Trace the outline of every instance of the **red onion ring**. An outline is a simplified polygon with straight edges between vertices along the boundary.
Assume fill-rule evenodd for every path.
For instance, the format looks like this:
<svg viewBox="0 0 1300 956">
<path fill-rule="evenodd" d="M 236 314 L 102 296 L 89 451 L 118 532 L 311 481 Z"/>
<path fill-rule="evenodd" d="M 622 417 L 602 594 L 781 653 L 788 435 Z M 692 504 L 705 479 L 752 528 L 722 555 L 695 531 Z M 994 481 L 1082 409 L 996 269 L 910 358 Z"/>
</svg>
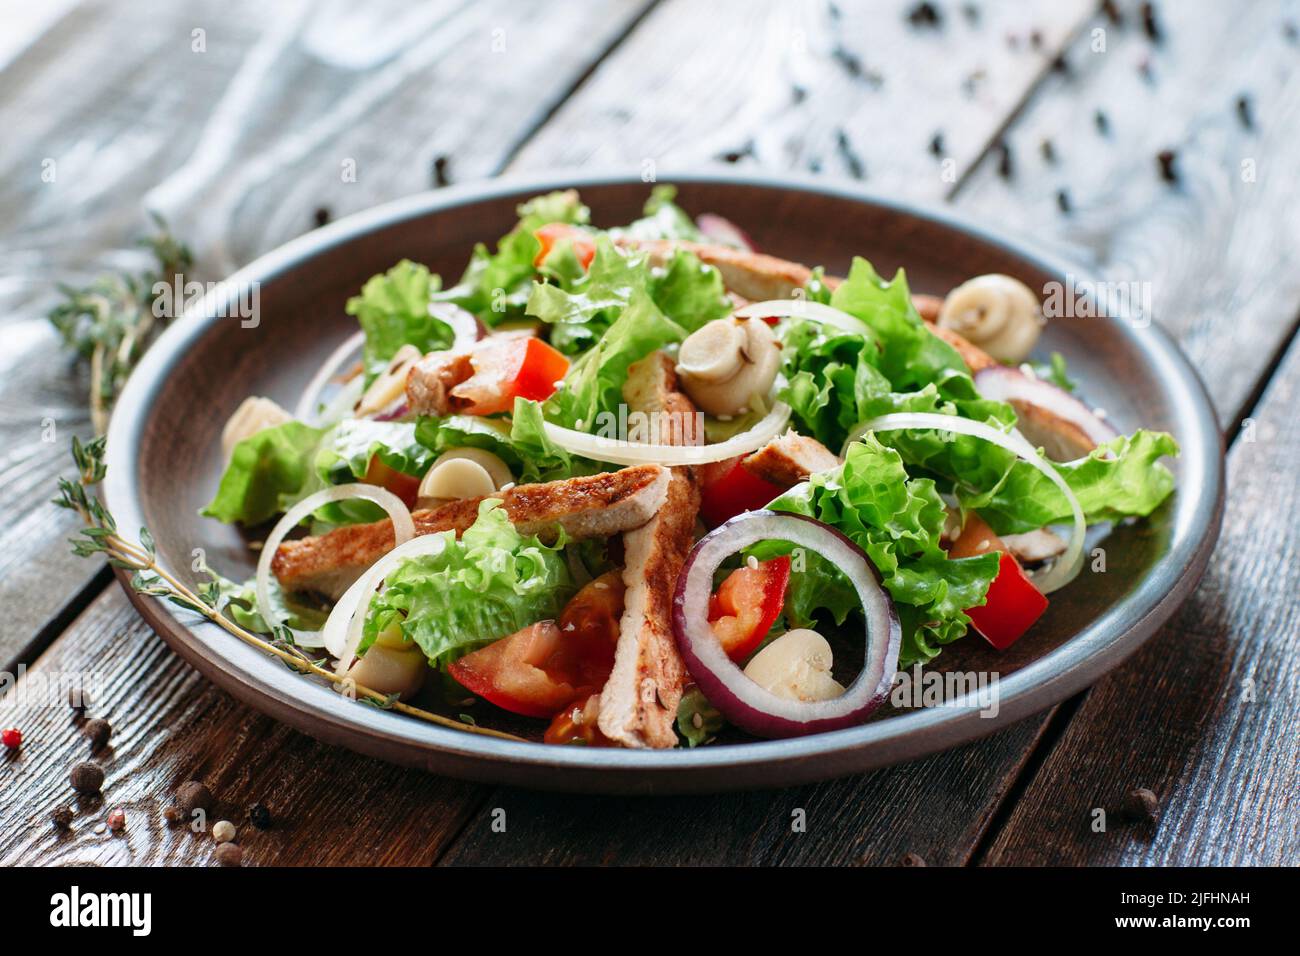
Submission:
<svg viewBox="0 0 1300 956">
<path fill-rule="evenodd" d="M 692 677 L 707 699 L 732 723 L 754 735 L 771 738 L 799 736 L 859 725 L 888 697 L 896 669 L 901 639 L 901 626 L 892 601 L 865 553 L 841 532 L 806 516 L 757 510 L 737 516 L 710 532 L 696 544 L 679 575 L 673 601 L 673 625 L 677 645 Z M 780 698 L 748 678 L 723 650 L 706 619 L 715 573 L 723 560 L 748 546 L 766 540 L 789 541 L 815 552 L 835 564 L 849 579 L 862 601 L 865 620 L 866 658 L 862 671 L 842 696 L 828 700 L 807 702 Z"/>
<path fill-rule="evenodd" d="M 696 218 L 696 224 L 702 234 L 707 238 L 724 245 L 750 252 L 757 251 L 756 246 L 745 231 L 730 220 L 713 213 L 701 213 Z"/>
</svg>

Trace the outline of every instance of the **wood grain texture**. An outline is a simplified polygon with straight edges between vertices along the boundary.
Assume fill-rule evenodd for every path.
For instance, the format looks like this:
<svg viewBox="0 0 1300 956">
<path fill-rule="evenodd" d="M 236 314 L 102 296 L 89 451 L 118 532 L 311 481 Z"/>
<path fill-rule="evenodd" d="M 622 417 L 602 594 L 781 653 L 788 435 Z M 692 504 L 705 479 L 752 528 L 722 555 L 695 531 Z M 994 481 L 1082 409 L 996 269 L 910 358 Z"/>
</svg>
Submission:
<svg viewBox="0 0 1300 956">
<path fill-rule="evenodd" d="M 208 823 L 227 818 L 238 825 L 246 865 L 430 864 L 477 804 L 484 788 L 399 768 L 318 743 L 252 711 L 207 683 L 170 651 L 136 614 L 116 585 L 97 599 L 0 701 L 0 725 L 22 728 L 23 747 L 0 756 L 0 864 L 85 865 L 210 864 L 214 845 L 211 836 L 165 825 L 162 815 L 180 784 L 193 778 L 204 781 L 218 800 Z M 107 718 L 114 727 L 109 748 L 94 753 L 65 697 L 69 681 L 92 689 L 90 716 Z M 102 799 L 79 799 L 68 784 L 71 766 L 89 758 L 103 767 L 106 777 Z M 258 801 L 272 813 L 272 828 L 261 831 L 246 822 L 247 807 Z M 124 809 L 129 823 L 122 835 L 96 829 L 116 806 Z M 49 813 L 63 803 L 78 813 L 70 833 L 53 827 Z"/>
<path fill-rule="evenodd" d="M 1300 399 L 1300 345 L 1292 349 L 1230 457 L 1228 504 L 1217 557 L 1197 595 L 1131 662 L 1093 688 L 990 849 L 988 864 L 1184 865 L 1300 865 L 1300 737 L 1296 723 L 1300 708 L 1300 553 L 1297 543 L 1300 488 L 1291 476 L 1300 462 L 1300 425 L 1293 410 Z M 1119 811 L 1128 790 L 1147 787 L 1161 797 L 1159 824 L 1123 822 Z M 1107 810 L 1105 833 L 1092 830 L 1094 807 Z"/>
<path fill-rule="evenodd" d="M 1132 3 L 1120 28 L 1103 21 L 1079 36 L 1067 52 L 1070 73 L 1049 75 L 1007 132 L 1014 172 L 1009 178 L 997 175 L 997 157 L 988 157 L 961 187 L 955 202 L 964 211 L 1033 236 L 1080 262 L 1083 272 L 1109 280 L 1141 282 L 1150 293 L 1155 320 L 1175 335 L 1210 387 L 1224 427 L 1232 427 L 1256 389 L 1261 370 L 1288 342 L 1300 309 L 1300 182 L 1294 174 L 1300 139 L 1300 46 L 1283 29 L 1300 7 L 1271 3 L 1224 4 L 1200 0 L 1156 5 L 1161 40 L 1154 44 L 1140 28 Z M 1170 150 L 1176 182 L 1164 181 L 1158 156 Z M 1057 191 L 1067 192 L 1070 212 L 1060 212 Z M 1042 156 L 1043 141 L 1052 143 L 1053 160 Z"/>
<path fill-rule="evenodd" d="M 903 0 L 878 3 L 805 1 L 794 3 L 735 0 L 705 4 L 671 0 L 654 9 L 642 26 L 610 56 L 512 163 L 512 170 L 588 164 L 667 170 L 731 161 L 743 167 L 814 172 L 858 180 L 885 195 L 938 200 L 983 153 L 1012 111 L 1045 72 L 1059 48 L 1096 9 L 1092 0 L 1023 4 L 977 4 L 973 18 L 954 4 L 939 4 L 943 17 L 937 26 L 913 25 L 907 15 L 917 4 Z M 936 132 L 942 137 L 936 155 L 930 151 Z"/>
<path fill-rule="evenodd" d="M 625 798 L 544 794 L 508 788 L 495 789 L 439 862 L 446 865 L 901 865 L 906 854 L 917 854 L 930 865 L 963 865 L 988 824 L 992 810 L 1015 774 L 1010 772 L 1031 750 L 1042 722 L 1036 717 L 1013 726 L 987 739 L 909 764 L 854 777 L 796 788 L 704 797 Z"/>
<path fill-rule="evenodd" d="M 648 0 L 598 0 L 580 7 L 444 0 L 424 4 L 266 3 L 205 0 L 183 5 L 160 3 L 52 5 L 46 15 L 7 22 L 0 100 L 7 133 L 0 141 L 0 388 L 0 667 L 11 668 L 47 640 L 48 624 L 72 611 L 93 585 L 97 567 L 70 556 L 63 541 L 74 528 L 70 514 L 45 506 L 66 463 L 69 437 L 88 434 L 87 377 L 62 356 L 44 315 L 56 298 L 56 283 L 79 284 L 106 270 L 145 265 L 133 241 L 147 228 L 144 209 L 159 210 L 194 248 L 203 279 L 214 279 L 313 227 L 317 208 L 335 217 L 433 186 L 435 158 L 445 157 L 444 175 L 451 180 L 489 175 L 642 10 Z M 355 164 L 355 182 L 343 179 L 347 162 Z"/>
</svg>

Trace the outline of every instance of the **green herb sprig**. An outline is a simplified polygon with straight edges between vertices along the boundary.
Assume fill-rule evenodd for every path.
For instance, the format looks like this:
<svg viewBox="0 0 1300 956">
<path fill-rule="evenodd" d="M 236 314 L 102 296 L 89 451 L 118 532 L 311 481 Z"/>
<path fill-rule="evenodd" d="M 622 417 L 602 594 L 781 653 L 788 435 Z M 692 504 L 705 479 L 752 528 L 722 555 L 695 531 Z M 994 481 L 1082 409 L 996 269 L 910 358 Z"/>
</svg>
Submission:
<svg viewBox="0 0 1300 956">
<path fill-rule="evenodd" d="M 160 216 L 152 216 L 158 233 L 140 242 L 152 252 L 156 263 L 139 273 L 113 273 L 102 275 L 84 287 L 59 286 L 65 299 L 47 315 L 67 346 L 91 364 L 90 412 L 96 435 L 105 434 L 112 406 L 140 357 L 172 317 L 154 314 L 154 287 L 158 282 L 173 283 L 194 263 L 189 248 L 175 239 Z"/>
<path fill-rule="evenodd" d="M 101 436 L 85 444 L 72 438 L 72 454 L 77 471 L 77 478 L 60 477 L 59 495 L 52 503 L 77 513 L 86 525 L 71 542 L 73 553 L 84 558 L 102 554 L 113 567 L 131 572 L 130 585 L 139 593 L 167 601 L 206 618 L 240 640 L 282 661 L 295 671 L 327 680 L 354 695 L 359 703 L 404 714 L 454 729 L 510 740 L 522 738 L 439 715 L 401 702 L 396 697 L 356 684 L 354 680 L 323 666 L 325 661 L 312 659 L 293 643 L 291 631 L 281 626 L 274 629 L 271 642 L 249 631 L 225 616 L 220 609 L 220 584 L 214 580 L 194 591 L 157 563 L 155 542 L 147 528 L 141 528 L 135 543 L 122 536 L 113 517 L 92 489 L 107 475 L 104 459 L 105 438 Z"/>
</svg>

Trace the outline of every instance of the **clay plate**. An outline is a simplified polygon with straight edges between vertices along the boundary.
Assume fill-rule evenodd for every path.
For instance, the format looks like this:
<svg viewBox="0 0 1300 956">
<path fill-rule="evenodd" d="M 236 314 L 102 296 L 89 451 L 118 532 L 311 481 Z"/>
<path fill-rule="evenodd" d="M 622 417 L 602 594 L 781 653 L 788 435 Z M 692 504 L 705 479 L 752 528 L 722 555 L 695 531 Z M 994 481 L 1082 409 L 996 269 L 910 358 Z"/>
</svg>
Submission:
<svg viewBox="0 0 1300 956">
<path fill-rule="evenodd" d="M 1182 445 L 1176 494 L 1151 518 L 1089 539 L 1105 551 L 1106 573 L 1086 572 L 1057 596 L 1033 633 L 1002 655 L 974 635 L 951 646 L 939 660 L 944 668 L 999 673 L 997 716 L 983 716 L 975 706 L 888 710 L 861 727 L 797 740 L 743 742 L 661 753 L 517 743 L 459 732 L 344 700 L 209 624 L 126 589 L 142 614 L 176 651 L 215 683 L 251 706 L 319 739 L 401 764 L 472 779 L 572 791 L 667 793 L 782 786 L 861 771 L 919 757 L 987 734 L 1068 697 L 1121 663 L 1172 614 L 1200 579 L 1217 538 L 1223 495 L 1223 446 L 1205 389 L 1177 347 L 1157 326 L 1116 318 L 1072 318 L 1050 322 L 1039 351 L 1062 351 L 1084 394 L 1103 406 L 1122 432 L 1141 426 L 1171 431 Z M 259 259 L 233 277 L 230 285 L 260 284 L 260 323 L 248 329 L 212 294 L 171 327 L 145 357 L 120 400 L 109 433 L 106 499 L 122 528 L 150 527 L 163 564 L 189 581 L 193 549 L 202 548 L 210 564 L 236 579 L 252 574 L 253 563 L 238 531 L 197 515 L 221 476 L 219 433 L 230 412 L 249 394 L 264 394 L 291 408 L 315 369 L 356 324 L 342 309 L 366 278 L 408 257 L 455 281 L 476 241 L 493 241 L 514 225 L 516 204 L 539 192 L 576 185 L 598 224 L 622 223 L 637 217 L 649 187 L 636 178 L 571 175 L 458 186 L 397 201 L 317 230 Z M 1025 245 L 935 211 L 881 201 L 854 190 L 799 180 L 695 174 L 673 177 L 686 210 L 716 212 L 743 226 L 763 251 L 843 271 L 853 254 L 865 255 L 886 275 L 905 265 L 913 290 L 940 294 L 971 275 L 997 271 L 1017 276 L 1034 288 L 1082 271 L 1051 260 Z"/>
</svg>

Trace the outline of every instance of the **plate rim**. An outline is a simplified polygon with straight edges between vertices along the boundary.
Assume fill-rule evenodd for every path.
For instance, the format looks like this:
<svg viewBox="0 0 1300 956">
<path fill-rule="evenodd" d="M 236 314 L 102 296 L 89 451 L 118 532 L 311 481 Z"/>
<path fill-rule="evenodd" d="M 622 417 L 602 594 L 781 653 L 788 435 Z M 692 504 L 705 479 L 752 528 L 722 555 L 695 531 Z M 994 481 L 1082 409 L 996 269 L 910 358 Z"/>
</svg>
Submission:
<svg viewBox="0 0 1300 956">
<path fill-rule="evenodd" d="M 568 748 L 479 736 L 369 708 L 358 721 L 354 704 L 315 682 L 305 680 L 208 622 L 186 622 L 180 610 L 132 590 L 126 572 L 115 572 L 129 598 L 161 638 L 213 683 L 260 711 L 324 741 L 387 760 L 467 777 L 550 789 L 619 792 L 709 792 L 803 782 L 870 769 L 926 755 L 983 737 L 1064 700 L 1118 666 L 1165 622 L 1198 584 L 1218 540 L 1225 498 L 1223 436 L 1204 383 L 1172 337 L 1154 322 L 1141 329 L 1104 315 L 1141 356 L 1143 362 L 1183 404 L 1181 413 L 1192 422 L 1192 434 L 1179 436 L 1183 451 L 1179 493 L 1195 492 L 1188 535 L 1152 567 L 1142 587 L 1096 617 L 1059 647 L 999 680 L 999 715 L 985 720 L 975 708 L 923 708 L 844 730 L 798 738 L 664 751 Z M 642 177 L 623 171 L 563 170 L 469 182 L 408 196 L 355 213 L 284 243 L 236 271 L 174 321 L 146 353 L 120 397 L 108 430 L 104 497 L 122 527 L 140 526 L 142 516 L 134 491 L 137 451 L 147 410 L 177 359 L 222 315 L 218 307 L 227 290 L 251 281 L 268 282 L 332 246 L 359 241 L 372 232 L 463 205 L 532 192 L 640 182 Z M 998 248 L 1049 275 L 1087 277 L 1090 271 L 1057 255 L 1032 249 L 1024 240 L 924 202 L 900 201 L 856 186 L 801 176 L 683 169 L 657 177 L 664 182 L 731 185 L 810 192 L 920 218 Z M 258 657 L 261 665 L 235 666 L 230 652 L 200 636 L 205 630 Z"/>
</svg>

